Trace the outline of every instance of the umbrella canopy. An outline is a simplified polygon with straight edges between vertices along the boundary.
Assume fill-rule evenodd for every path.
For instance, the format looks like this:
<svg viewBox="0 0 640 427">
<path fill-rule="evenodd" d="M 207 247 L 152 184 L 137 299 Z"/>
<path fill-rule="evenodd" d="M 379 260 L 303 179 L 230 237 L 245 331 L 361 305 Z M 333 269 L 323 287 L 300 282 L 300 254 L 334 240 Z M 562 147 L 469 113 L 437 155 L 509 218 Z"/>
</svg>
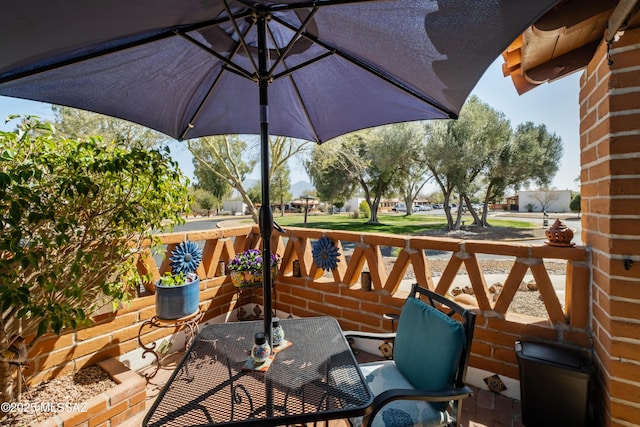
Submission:
<svg viewBox="0 0 640 427">
<path fill-rule="evenodd" d="M 261 134 L 262 155 L 262 195 L 261 226 L 264 260 L 268 260 L 272 219 L 269 207 L 268 164 L 268 133 L 322 142 L 350 131 L 388 123 L 457 117 L 463 103 L 490 63 L 524 30 L 559 0 L 90 0 L 10 0 L 3 4 L 0 19 L 0 95 L 24 98 L 85 109 L 136 122 L 181 140 L 215 134 Z M 264 269 L 265 330 L 270 328 L 270 274 Z"/>
<path fill-rule="evenodd" d="M 349 131 L 395 122 L 456 117 L 467 96 L 487 68 L 519 34 L 558 0 L 388 0 L 374 1 L 322 0 L 241 1 L 205 0 L 40 0 L 12 0 L 4 3 L 0 21 L 0 94 L 81 108 L 136 122 L 181 140 L 214 134 L 257 134 L 261 131 L 257 83 L 262 78 L 269 82 L 269 118 L 271 134 L 322 142 Z M 259 15 L 267 19 L 267 75 L 259 76 L 257 51 Z"/>
</svg>

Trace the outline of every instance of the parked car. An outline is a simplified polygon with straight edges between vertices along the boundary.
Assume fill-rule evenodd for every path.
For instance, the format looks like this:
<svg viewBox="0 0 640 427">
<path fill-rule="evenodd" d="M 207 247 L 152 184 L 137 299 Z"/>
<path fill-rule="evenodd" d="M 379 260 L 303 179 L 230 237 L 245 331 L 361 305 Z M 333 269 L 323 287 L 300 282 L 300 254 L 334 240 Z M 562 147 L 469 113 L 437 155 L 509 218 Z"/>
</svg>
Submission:
<svg viewBox="0 0 640 427">
<path fill-rule="evenodd" d="M 428 211 L 432 210 L 432 206 L 427 204 L 418 204 L 420 205 L 415 205 L 413 210 L 416 211 Z"/>
<path fill-rule="evenodd" d="M 407 209 L 405 203 L 397 203 L 392 209 L 393 212 L 406 212 Z"/>
</svg>

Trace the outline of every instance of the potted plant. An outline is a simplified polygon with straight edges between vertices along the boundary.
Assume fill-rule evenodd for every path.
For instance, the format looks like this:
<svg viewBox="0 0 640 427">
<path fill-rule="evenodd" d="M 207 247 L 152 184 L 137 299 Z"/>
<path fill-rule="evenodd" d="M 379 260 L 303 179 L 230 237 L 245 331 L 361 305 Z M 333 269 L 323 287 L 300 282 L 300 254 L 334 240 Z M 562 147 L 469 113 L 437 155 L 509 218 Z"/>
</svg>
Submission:
<svg viewBox="0 0 640 427">
<path fill-rule="evenodd" d="M 159 319 L 173 320 L 189 316 L 197 312 L 200 300 L 199 294 L 200 288 L 200 278 L 195 272 L 202 258 L 202 251 L 195 243 L 188 240 L 180 243 L 173 251 L 170 257 L 172 272 L 163 275 L 156 285 L 156 314 Z"/>
<path fill-rule="evenodd" d="M 262 252 L 257 249 L 250 249 L 236 255 L 233 259 L 228 262 L 227 269 L 230 273 L 233 284 L 237 287 L 243 288 L 246 287 L 256 287 L 262 285 L 262 275 L 263 263 Z M 274 279 L 280 259 L 277 254 L 272 253 L 270 263 L 272 280 Z"/>
</svg>

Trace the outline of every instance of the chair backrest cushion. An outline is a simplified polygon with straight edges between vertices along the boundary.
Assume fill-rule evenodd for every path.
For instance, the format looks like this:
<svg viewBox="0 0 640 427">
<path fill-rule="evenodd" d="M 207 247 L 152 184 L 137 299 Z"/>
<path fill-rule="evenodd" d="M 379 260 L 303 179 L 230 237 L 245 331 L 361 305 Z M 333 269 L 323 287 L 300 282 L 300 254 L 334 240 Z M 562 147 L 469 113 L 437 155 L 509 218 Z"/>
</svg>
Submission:
<svg viewBox="0 0 640 427">
<path fill-rule="evenodd" d="M 415 388 L 428 391 L 443 390 L 452 387 L 465 342 L 465 333 L 463 325 L 459 322 L 449 317 L 437 309 L 414 297 L 409 297 L 403 306 L 400 317 L 394 347 L 394 360 L 398 368 Z"/>
</svg>

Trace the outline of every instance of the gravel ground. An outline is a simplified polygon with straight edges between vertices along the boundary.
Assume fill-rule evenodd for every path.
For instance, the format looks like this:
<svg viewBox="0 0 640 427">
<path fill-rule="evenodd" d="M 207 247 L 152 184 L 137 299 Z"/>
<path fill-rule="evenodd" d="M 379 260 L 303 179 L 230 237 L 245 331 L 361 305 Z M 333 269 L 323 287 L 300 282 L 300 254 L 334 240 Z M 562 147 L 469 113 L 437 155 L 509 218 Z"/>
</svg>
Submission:
<svg viewBox="0 0 640 427">
<path fill-rule="evenodd" d="M 23 390 L 20 406 L 15 409 L 25 408 L 21 410 L 12 411 L 9 419 L 0 420 L 0 426 L 15 427 L 25 427 L 32 426 L 48 418 L 53 415 L 52 411 L 42 412 L 33 411 L 42 407 L 46 410 L 47 404 L 80 404 L 104 391 L 117 385 L 104 370 L 97 365 L 93 365 L 82 369 L 74 374 L 65 375 Z"/>
<path fill-rule="evenodd" d="M 538 291 L 521 290 L 516 293 L 509 307 L 508 312 L 531 315 L 532 316 L 547 318 L 548 314 Z M 497 274 L 504 275 L 505 280 L 513 264 L 514 260 L 503 260 L 491 259 L 489 260 L 479 260 L 481 270 L 485 275 L 490 274 Z M 566 275 L 566 262 L 545 262 L 545 268 L 550 275 Z M 433 277 L 439 276 L 447 265 L 448 260 L 429 260 L 429 264 Z M 463 265 L 458 274 L 466 274 Z M 413 271 L 410 266 L 412 277 L 409 277 L 409 271 L 407 271 L 407 278 L 413 278 Z M 495 283 L 487 283 L 488 287 Z M 565 303 L 561 298 L 560 303 Z"/>
</svg>

